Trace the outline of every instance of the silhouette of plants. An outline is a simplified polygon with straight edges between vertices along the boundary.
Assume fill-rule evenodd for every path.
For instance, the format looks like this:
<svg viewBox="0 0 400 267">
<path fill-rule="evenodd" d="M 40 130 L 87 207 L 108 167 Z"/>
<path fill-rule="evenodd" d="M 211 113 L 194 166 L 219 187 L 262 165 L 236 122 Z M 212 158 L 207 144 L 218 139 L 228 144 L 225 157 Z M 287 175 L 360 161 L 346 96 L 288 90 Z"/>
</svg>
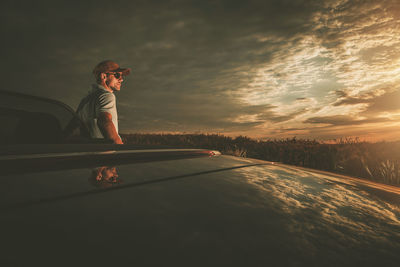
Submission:
<svg viewBox="0 0 400 267">
<path fill-rule="evenodd" d="M 277 140 L 255 140 L 245 136 L 241 136 L 233 138 L 222 135 L 212 134 L 126 134 L 122 136 L 126 144 L 147 145 L 162 145 L 180 148 L 200 148 L 218 150 L 223 154 L 260 159 L 265 160 L 329 171 L 372 180 L 388 184 L 396 185 L 400 185 L 400 142 L 389 142 L 369 143 L 361 141 L 357 138 L 344 138 L 337 140 L 332 144 L 328 144 L 314 140 L 290 138 Z"/>
</svg>

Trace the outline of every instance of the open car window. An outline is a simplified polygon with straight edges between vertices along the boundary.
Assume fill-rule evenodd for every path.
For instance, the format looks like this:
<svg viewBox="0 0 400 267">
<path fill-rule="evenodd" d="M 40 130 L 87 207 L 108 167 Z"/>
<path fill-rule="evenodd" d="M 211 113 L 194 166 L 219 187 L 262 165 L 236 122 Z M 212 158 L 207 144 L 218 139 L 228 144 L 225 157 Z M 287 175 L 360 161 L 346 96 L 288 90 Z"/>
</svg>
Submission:
<svg viewBox="0 0 400 267">
<path fill-rule="evenodd" d="M 84 139 L 88 137 L 87 131 L 73 111 L 70 107 L 58 101 L 16 93 L 4 91 L 0 91 L 0 119 L 1 123 L 0 132 L 0 144 L 48 144 L 65 143 L 72 142 Z"/>
</svg>

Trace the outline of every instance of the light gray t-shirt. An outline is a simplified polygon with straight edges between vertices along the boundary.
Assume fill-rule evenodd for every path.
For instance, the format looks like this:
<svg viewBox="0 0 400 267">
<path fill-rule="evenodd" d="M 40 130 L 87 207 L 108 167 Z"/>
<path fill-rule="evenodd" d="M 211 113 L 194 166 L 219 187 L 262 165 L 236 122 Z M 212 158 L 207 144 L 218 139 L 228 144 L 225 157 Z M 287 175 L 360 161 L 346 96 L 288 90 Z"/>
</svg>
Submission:
<svg viewBox="0 0 400 267">
<path fill-rule="evenodd" d="M 98 84 L 94 84 L 92 89 L 89 93 L 81 102 L 78 108 L 77 113 L 80 119 L 84 122 L 87 127 L 92 138 L 104 138 L 97 124 L 98 117 L 101 112 L 106 112 L 112 115 L 112 121 L 118 134 L 118 119 L 115 95 L 111 92 L 107 90 L 102 86 Z"/>
</svg>

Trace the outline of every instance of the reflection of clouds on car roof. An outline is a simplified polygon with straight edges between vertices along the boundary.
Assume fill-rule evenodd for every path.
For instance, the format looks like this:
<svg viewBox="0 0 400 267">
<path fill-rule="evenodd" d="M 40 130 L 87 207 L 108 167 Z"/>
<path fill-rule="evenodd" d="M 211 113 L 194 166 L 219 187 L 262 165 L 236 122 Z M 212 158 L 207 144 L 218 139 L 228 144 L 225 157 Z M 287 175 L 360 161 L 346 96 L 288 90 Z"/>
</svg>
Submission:
<svg viewBox="0 0 400 267">
<path fill-rule="evenodd" d="M 298 170 L 295 176 L 292 170 L 277 166 L 266 168 L 256 166 L 234 170 L 245 176 L 248 181 L 259 189 L 268 192 L 268 200 L 263 203 L 284 216 L 286 227 L 294 233 L 300 232 L 304 240 L 298 241 L 305 244 L 318 237 L 319 233 L 327 230 L 350 246 L 360 243 L 380 243 L 384 244 L 400 237 L 400 232 L 393 234 L 393 225 L 397 225 L 400 231 L 400 208 L 373 197 L 368 191 L 360 190 L 350 184 L 330 182 L 328 176 Z M 322 241 L 329 246 L 329 240 Z"/>
</svg>

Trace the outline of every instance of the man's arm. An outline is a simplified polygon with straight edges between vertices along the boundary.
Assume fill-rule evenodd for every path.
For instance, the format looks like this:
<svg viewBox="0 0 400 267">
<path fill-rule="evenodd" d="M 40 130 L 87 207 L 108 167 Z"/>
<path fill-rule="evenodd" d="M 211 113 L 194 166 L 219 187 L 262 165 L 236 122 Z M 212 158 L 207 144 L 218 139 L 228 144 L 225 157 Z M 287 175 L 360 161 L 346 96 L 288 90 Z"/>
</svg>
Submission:
<svg viewBox="0 0 400 267">
<path fill-rule="evenodd" d="M 99 114 L 97 123 L 104 137 L 111 140 L 116 144 L 123 144 L 123 143 L 117 132 L 115 127 L 112 121 L 112 116 L 110 113 L 106 112 L 100 112 Z"/>
</svg>

